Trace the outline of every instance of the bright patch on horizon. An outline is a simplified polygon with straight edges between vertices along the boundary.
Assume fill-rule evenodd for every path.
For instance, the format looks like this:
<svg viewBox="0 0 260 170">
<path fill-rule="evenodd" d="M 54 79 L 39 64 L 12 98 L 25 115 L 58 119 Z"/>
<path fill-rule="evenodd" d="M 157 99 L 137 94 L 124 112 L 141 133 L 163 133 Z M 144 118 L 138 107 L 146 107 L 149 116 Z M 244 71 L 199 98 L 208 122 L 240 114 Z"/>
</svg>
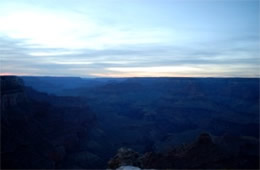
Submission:
<svg viewBox="0 0 260 170">
<path fill-rule="evenodd" d="M 186 66 L 159 66 L 157 67 L 117 67 L 107 68 L 107 70 L 122 72 L 127 72 L 129 73 L 134 72 L 132 73 L 138 72 L 155 73 L 168 73 L 173 72 L 171 73 L 186 72 L 201 71 L 201 68 L 194 68 Z"/>
</svg>

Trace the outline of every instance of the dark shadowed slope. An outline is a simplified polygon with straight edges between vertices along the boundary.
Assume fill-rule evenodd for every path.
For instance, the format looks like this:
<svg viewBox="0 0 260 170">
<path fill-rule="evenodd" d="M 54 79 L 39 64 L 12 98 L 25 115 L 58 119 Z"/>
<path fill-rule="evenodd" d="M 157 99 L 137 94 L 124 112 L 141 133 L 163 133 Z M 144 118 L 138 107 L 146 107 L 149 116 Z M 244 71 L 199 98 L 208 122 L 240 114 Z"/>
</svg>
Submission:
<svg viewBox="0 0 260 170">
<path fill-rule="evenodd" d="M 81 146 L 87 139 L 89 134 L 96 125 L 96 118 L 94 113 L 89 108 L 86 103 L 72 97 L 56 97 L 34 91 L 23 86 L 22 80 L 16 77 L 5 76 L 7 77 L 1 77 L 1 152 L 1 168 L 10 168 L 14 169 L 19 168 L 35 168 L 75 168 L 80 164 L 74 161 L 74 156 L 77 155 L 86 157 L 87 154 L 89 161 L 84 160 L 84 167 L 91 168 L 95 167 L 99 164 L 102 164 L 100 159 L 95 158 L 95 155 L 85 149 L 84 151 Z"/>
</svg>

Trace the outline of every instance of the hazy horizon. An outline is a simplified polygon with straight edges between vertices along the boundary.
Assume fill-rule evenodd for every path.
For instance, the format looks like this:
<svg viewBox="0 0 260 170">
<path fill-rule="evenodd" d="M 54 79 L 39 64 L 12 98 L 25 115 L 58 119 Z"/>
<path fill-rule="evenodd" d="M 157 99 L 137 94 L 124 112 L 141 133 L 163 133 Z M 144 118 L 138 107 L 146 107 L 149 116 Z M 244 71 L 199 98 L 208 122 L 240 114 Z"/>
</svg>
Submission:
<svg viewBox="0 0 260 170">
<path fill-rule="evenodd" d="M 1 0 L 0 5 L 0 75 L 37 76 L 42 76 L 95 78 L 102 77 L 218 77 L 250 77 L 259 78 L 259 55 L 260 49 L 259 18 L 259 0 L 220 1 L 216 0 L 188 0 L 184 1 L 174 0 L 123 0 L 99 0 L 95 1 L 77 0 L 65 0 L 61 1 L 53 0 L 38 1 L 34 0 Z"/>
<path fill-rule="evenodd" d="M 75 76 L 61 76 L 43 75 L 24 75 L 6 74 L 1 74 L 0 76 L 9 76 L 26 77 L 39 77 L 44 78 L 48 77 L 53 78 L 73 78 L 90 79 L 103 79 L 101 78 L 110 79 L 123 79 L 140 78 L 159 78 L 157 79 L 166 78 L 191 78 L 198 79 L 202 78 L 208 79 L 206 78 L 213 79 L 218 79 L 227 78 L 234 79 L 232 78 L 244 79 L 248 79 L 246 78 L 253 79 L 260 79 L 260 77 L 251 77 L 233 76 L 214 76 L 206 76 L 202 77 L 196 76 L 193 77 L 189 76 L 156 76 L 158 77 L 152 76 L 133 76 L 129 77 L 117 76 L 111 77 L 113 76 L 95 76 Z"/>
</svg>

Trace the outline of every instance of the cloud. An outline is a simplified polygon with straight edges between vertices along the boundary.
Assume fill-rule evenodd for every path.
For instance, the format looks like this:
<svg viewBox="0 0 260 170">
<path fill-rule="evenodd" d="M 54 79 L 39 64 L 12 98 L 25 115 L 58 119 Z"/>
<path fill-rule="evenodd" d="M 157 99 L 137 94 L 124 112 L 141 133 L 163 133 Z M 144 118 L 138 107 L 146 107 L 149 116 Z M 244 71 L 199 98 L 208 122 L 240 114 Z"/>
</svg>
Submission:
<svg viewBox="0 0 260 170">
<path fill-rule="evenodd" d="M 149 43 L 160 43 L 167 42 L 172 33 L 168 30 L 163 28 L 139 28 L 129 27 L 126 25 L 116 25 L 105 24 L 92 19 L 91 17 L 78 13 L 66 11 L 66 12 L 42 9 L 28 6 L 27 8 L 21 9 L 19 11 L 7 12 L 1 15 L 0 16 L 0 33 L 15 39 L 24 39 L 24 43 L 45 48 L 61 48 L 69 50 L 88 49 L 105 49 L 113 47 L 117 47 L 123 45 L 129 45 L 133 44 L 138 45 Z M 45 56 L 49 52 L 44 52 Z M 49 54 L 53 56 L 53 53 Z"/>
<path fill-rule="evenodd" d="M 228 46 L 215 43 L 215 47 L 201 46 L 185 47 L 155 44 L 143 44 L 142 46 L 134 45 L 125 45 L 120 47 L 101 50 L 93 49 L 84 49 L 73 51 L 68 51 L 72 53 L 63 53 L 67 49 L 59 48 L 33 48 L 22 40 L 5 37 L 0 37 L 0 51 L 1 55 L 0 57 L 1 73 L 7 73 L 31 75 L 44 75 L 67 76 L 80 76 L 84 77 L 91 76 L 112 76 L 116 77 L 131 76 L 238 76 L 259 77 L 259 59 L 258 54 L 259 48 L 253 48 L 241 45 L 242 41 L 247 45 L 247 41 L 241 40 L 240 46 L 235 46 L 230 42 Z M 40 52 L 47 52 L 47 56 L 46 54 Z"/>
<path fill-rule="evenodd" d="M 108 1 L 101 0 L 97 1 L 86 1 L 82 0 L 76 1 L 64 0 L 62 3 L 50 0 L 39 1 L 23 0 L 16 1 L 0 0 L 0 73 L 6 73 L 36 75 L 77 76 L 184 76 L 259 76 L 259 39 L 258 2 L 229 3 L 217 2 L 184 2 L 166 1 L 162 2 L 152 1 L 125 1 L 120 3 L 116 0 Z"/>
</svg>

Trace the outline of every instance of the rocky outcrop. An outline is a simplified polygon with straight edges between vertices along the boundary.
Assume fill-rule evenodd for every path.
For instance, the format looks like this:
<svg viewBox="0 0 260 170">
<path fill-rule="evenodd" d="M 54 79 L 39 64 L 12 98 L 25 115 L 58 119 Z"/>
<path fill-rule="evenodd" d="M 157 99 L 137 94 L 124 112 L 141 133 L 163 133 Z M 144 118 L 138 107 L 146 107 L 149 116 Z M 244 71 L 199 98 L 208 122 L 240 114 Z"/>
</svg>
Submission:
<svg viewBox="0 0 260 170">
<path fill-rule="evenodd" d="M 133 166 L 137 166 L 140 167 L 141 165 L 140 158 L 139 160 L 140 155 L 136 152 L 131 149 L 127 148 L 120 148 L 118 151 L 118 152 L 115 157 L 110 160 L 108 164 L 110 169 L 111 168 L 114 169 L 119 167 L 129 165 Z"/>
<path fill-rule="evenodd" d="M 206 133 L 202 133 L 195 142 L 190 144 L 186 145 L 179 146 L 166 152 L 157 153 L 155 152 L 149 152 L 142 155 L 139 154 L 130 149 L 120 149 L 115 157 L 108 162 L 108 167 L 113 169 L 128 165 L 135 166 L 146 169 L 212 169 L 210 168 L 217 169 L 238 169 L 259 168 L 258 160 L 259 156 L 247 155 L 241 155 L 233 153 L 227 152 L 219 147 L 219 145 L 215 144 L 211 136 Z"/>
</svg>

